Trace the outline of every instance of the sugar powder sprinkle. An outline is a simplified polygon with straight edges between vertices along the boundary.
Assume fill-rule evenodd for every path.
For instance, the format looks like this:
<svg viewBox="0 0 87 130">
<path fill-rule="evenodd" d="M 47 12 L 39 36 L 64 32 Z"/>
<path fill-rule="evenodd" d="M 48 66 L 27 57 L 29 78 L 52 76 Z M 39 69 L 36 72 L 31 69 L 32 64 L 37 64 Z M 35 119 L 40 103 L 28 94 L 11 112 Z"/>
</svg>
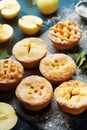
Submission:
<svg viewBox="0 0 87 130">
<path fill-rule="evenodd" d="M 82 113 L 81 115 L 76 116 L 70 115 L 66 113 L 61 110 L 60 109 L 58 105 L 54 99 L 55 98 L 53 98 L 50 105 L 45 109 L 40 112 L 35 113 L 31 112 L 26 112 L 17 101 L 16 99 L 14 103 L 13 103 L 15 108 L 21 116 L 25 118 L 26 120 L 30 122 L 38 128 L 38 130 L 72 130 L 74 126 L 76 126 L 82 119 L 83 118 L 86 116 L 86 113 Z M 83 35 L 80 42 L 80 46 L 83 48 L 87 47 L 87 45 L 84 43 L 87 43 L 87 25 L 86 21 L 82 20 L 80 16 L 75 12 L 75 4 L 73 3 L 68 7 L 66 8 L 64 7 L 63 6 L 60 13 L 59 11 L 57 15 L 47 19 L 44 23 L 46 26 L 50 27 L 51 24 L 55 24 L 57 22 L 61 20 L 74 20 L 81 25 L 81 26 L 84 31 L 83 30 Z M 43 35 L 47 36 L 45 32 Z M 87 77 L 86 78 L 87 80 Z"/>
</svg>

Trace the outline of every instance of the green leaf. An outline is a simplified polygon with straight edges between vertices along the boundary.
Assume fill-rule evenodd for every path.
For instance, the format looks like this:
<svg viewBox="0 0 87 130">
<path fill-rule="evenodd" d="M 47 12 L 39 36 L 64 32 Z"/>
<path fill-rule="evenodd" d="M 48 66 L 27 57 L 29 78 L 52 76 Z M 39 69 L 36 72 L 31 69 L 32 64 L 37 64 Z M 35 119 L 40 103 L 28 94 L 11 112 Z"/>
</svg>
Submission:
<svg viewBox="0 0 87 130">
<path fill-rule="evenodd" d="M 12 37 L 9 41 L 8 44 L 0 47 L 0 60 L 3 59 L 9 58 L 11 56 L 8 50 L 13 38 L 13 35 Z"/>
<path fill-rule="evenodd" d="M 9 58 L 10 56 L 10 55 L 7 50 L 4 50 L 3 53 L 0 54 L 0 60 L 3 59 Z"/>
<path fill-rule="evenodd" d="M 37 0 L 30 0 L 29 3 L 30 8 L 31 7 L 37 4 Z"/>
<path fill-rule="evenodd" d="M 86 62 L 87 50 L 87 49 L 83 49 L 85 50 L 82 50 L 77 53 L 70 53 L 67 55 L 71 56 L 76 63 L 78 67 L 83 67 L 84 61 L 86 63 L 85 60 Z M 86 68 L 87 64 L 86 66 L 84 64 L 85 69 Z"/>
<path fill-rule="evenodd" d="M 87 69 L 87 64 L 86 64 L 81 67 L 83 69 Z"/>
<path fill-rule="evenodd" d="M 77 64 L 79 59 L 78 54 L 74 53 L 68 53 L 69 57 L 70 56 Z"/>
<path fill-rule="evenodd" d="M 80 58 L 82 59 L 80 59 L 78 67 L 79 67 L 83 64 L 86 59 L 86 57 L 84 56 L 82 57 Z"/>
</svg>

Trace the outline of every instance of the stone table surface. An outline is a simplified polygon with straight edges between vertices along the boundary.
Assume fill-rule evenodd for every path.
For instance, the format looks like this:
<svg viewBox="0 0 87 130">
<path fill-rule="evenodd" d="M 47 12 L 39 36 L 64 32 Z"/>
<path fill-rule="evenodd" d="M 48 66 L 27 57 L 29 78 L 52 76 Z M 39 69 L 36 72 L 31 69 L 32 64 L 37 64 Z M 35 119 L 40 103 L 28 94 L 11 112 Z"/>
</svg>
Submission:
<svg viewBox="0 0 87 130">
<path fill-rule="evenodd" d="M 56 102 L 53 98 L 50 104 L 44 109 L 37 112 L 33 112 L 25 110 L 21 105 L 15 96 L 14 90 L 10 92 L 5 92 L 7 93 L 0 92 L 0 101 L 3 102 L 7 102 L 11 104 L 15 109 L 18 115 L 19 119 L 17 125 L 12 129 L 15 130 L 57 130 L 74 130 L 75 127 L 79 125 L 77 124 L 81 124 L 82 121 L 86 119 L 87 113 L 87 111 L 86 111 L 81 114 L 76 116 L 72 115 L 66 113 L 61 110 Z M 40 13 L 36 6 L 29 8 L 29 0 L 18 0 L 21 5 L 21 10 L 18 16 L 18 17 L 13 20 L 7 20 L 3 19 L 0 15 L 0 22 L 4 23 L 8 23 L 14 27 L 14 38 L 13 38 L 9 47 L 10 52 L 11 52 L 13 45 L 18 41 L 26 37 L 28 37 L 22 33 L 18 28 L 17 24 L 18 18 L 26 14 L 39 16 L 43 19 L 44 23 L 44 29 L 43 27 L 40 31 L 35 37 L 39 37 L 41 38 L 47 43 L 48 47 L 48 54 L 58 53 L 62 53 L 55 48 L 51 42 L 48 37 L 48 31 L 49 27 L 61 20 L 74 20 L 80 24 L 83 31 L 83 34 L 81 39 L 78 45 L 74 50 L 75 53 L 79 48 L 85 49 L 87 46 L 87 23 L 85 20 L 81 19 L 75 11 L 75 6 L 78 1 L 79 0 L 63 0 L 65 1 L 59 0 L 59 6 L 57 12 L 50 16 L 45 16 Z M 87 71 L 83 71 L 80 69 L 78 69 L 72 79 L 79 79 L 85 82 L 87 82 Z M 38 69 L 34 70 L 25 70 L 25 72 L 24 77 L 34 74 L 40 75 L 40 73 Z M 53 86 L 54 88 L 57 86 Z M 86 128 L 87 130 L 87 126 L 86 124 Z M 66 53 L 68 52 L 63 52 Z"/>
</svg>

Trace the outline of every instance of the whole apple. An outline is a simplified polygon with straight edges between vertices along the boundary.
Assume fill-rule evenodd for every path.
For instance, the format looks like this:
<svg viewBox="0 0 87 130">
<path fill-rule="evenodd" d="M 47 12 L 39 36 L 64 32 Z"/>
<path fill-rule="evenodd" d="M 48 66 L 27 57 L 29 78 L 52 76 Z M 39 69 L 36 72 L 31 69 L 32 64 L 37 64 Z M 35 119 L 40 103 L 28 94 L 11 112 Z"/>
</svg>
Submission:
<svg viewBox="0 0 87 130">
<path fill-rule="evenodd" d="M 41 13 L 48 15 L 53 13 L 57 10 L 58 6 L 58 0 L 37 0 L 37 6 Z"/>
</svg>

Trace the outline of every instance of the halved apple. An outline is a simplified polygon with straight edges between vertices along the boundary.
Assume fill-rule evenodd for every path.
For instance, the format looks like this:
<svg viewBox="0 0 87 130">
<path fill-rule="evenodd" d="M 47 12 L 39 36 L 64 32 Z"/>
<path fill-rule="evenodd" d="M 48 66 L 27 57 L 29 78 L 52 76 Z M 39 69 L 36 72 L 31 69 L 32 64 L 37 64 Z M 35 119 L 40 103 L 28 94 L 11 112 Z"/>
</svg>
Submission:
<svg viewBox="0 0 87 130">
<path fill-rule="evenodd" d="M 10 104 L 4 102 L 0 102 L 0 130 L 9 130 L 15 126 L 18 120 L 18 118 L 14 109 Z"/>
<path fill-rule="evenodd" d="M 15 0 L 1 0 L 0 3 L 0 10 L 2 17 L 6 18 L 7 19 L 11 19 L 17 16 L 20 10 L 20 4 Z"/>
<path fill-rule="evenodd" d="M 19 18 L 18 23 L 18 25 L 20 29 L 21 30 L 26 34 L 32 35 L 37 33 L 41 28 L 42 26 L 43 28 L 43 20 L 39 17 L 32 15 L 24 15 L 26 16 L 21 16 L 23 17 Z"/>
<path fill-rule="evenodd" d="M 0 43 L 2 43 L 8 41 L 13 35 L 13 29 L 10 25 L 6 24 L 0 24 Z"/>
</svg>

